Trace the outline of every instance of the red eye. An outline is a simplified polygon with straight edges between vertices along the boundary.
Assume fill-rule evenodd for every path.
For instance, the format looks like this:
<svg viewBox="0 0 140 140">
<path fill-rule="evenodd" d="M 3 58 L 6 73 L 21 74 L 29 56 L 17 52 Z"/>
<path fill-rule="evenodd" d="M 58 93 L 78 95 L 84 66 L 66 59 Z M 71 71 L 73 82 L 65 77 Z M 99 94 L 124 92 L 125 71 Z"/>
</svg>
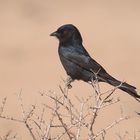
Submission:
<svg viewBox="0 0 140 140">
<path fill-rule="evenodd" d="M 65 35 L 69 32 L 66 30 L 62 33 Z"/>
</svg>

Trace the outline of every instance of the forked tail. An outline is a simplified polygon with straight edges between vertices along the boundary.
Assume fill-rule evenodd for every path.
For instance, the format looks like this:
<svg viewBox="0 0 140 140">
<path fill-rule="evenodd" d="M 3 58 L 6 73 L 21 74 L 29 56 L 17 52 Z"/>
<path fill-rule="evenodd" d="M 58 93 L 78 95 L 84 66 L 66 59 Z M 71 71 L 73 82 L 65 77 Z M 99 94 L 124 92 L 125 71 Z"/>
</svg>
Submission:
<svg viewBox="0 0 140 140">
<path fill-rule="evenodd" d="M 134 97 L 136 100 L 140 102 L 140 96 L 137 92 L 136 89 L 137 88 L 125 82 L 121 82 L 114 78 L 108 74 L 107 77 L 107 79 L 106 79 L 108 83 L 114 86 L 118 86 L 118 88 L 126 92 L 130 95 Z"/>
</svg>

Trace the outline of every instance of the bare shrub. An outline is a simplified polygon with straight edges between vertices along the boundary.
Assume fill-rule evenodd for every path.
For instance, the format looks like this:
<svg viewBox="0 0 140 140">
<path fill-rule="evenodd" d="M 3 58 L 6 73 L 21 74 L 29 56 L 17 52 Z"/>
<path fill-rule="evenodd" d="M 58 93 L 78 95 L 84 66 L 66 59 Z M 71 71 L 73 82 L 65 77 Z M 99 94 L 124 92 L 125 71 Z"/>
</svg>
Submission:
<svg viewBox="0 0 140 140">
<path fill-rule="evenodd" d="M 115 120 L 109 124 L 105 127 L 97 131 L 94 130 L 97 126 L 96 120 L 103 109 L 108 108 L 116 104 L 121 100 L 117 99 L 114 99 L 113 96 L 112 96 L 118 87 L 116 87 L 110 90 L 103 93 L 100 90 L 100 86 L 98 82 L 98 80 L 97 80 L 90 83 L 94 90 L 94 92 L 89 96 L 85 98 L 79 97 L 75 97 L 78 103 L 79 108 L 75 105 L 69 94 L 69 90 L 68 86 L 63 86 L 65 87 L 59 86 L 60 90 L 60 94 L 58 94 L 54 92 L 50 92 L 46 93 L 42 92 L 39 93 L 42 98 L 46 98 L 50 100 L 51 100 L 52 104 L 43 103 L 40 105 L 32 105 L 32 109 L 31 107 L 29 112 L 25 111 L 22 101 L 21 92 L 18 97 L 18 98 L 22 112 L 22 119 L 18 119 L 16 118 L 10 117 L 4 114 L 4 111 L 7 97 L 3 99 L 2 104 L 0 108 L 0 118 L 2 119 L 9 120 L 24 124 L 26 128 L 31 136 L 33 140 L 59 140 L 63 139 L 76 140 L 80 140 L 83 130 L 87 134 L 84 139 L 92 140 L 101 139 L 99 140 L 104 140 L 106 139 L 106 135 L 110 129 L 111 129 L 121 122 L 128 119 L 129 117 L 128 116 L 124 116 L 122 108 L 120 112 L 120 117 Z M 0 137 L 0 140 L 11 140 L 16 139 L 17 134 L 15 135 L 11 134 L 10 130 L 5 136 L 6 137 Z M 123 137 L 118 133 L 116 133 L 116 138 L 117 136 L 120 140 L 124 140 L 127 133 L 125 133 Z M 38 111 L 38 106 L 41 106 L 42 109 Z M 51 113 L 51 117 L 47 117 L 49 111 L 50 115 Z M 135 135 L 135 140 L 136 140 L 136 136 Z"/>
</svg>

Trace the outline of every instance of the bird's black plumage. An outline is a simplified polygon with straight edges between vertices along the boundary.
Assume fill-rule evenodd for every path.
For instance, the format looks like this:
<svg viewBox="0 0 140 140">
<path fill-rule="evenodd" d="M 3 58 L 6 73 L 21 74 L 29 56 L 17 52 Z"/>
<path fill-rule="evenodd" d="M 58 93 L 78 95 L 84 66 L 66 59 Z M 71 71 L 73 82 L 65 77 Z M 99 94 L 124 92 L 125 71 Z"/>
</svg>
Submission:
<svg viewBox="0 0 140 140">
<path fill-rule="evenodd" d="M 97 79 L 96 78 L 95 76 L 97 73 L 98 81 L 101 82 L 105 82 L 110 84 L 114 86 L 118 86 L 122 83 L 122 84 L 119 88 L 124 91 L 131 95 L 135 98 L 137 99 L 139 98 L 140 100 L 140 95 L 136 92 L 136 88 L 135 87 L 124 82 L 125 83 L 123 83 L 116 79 L 109 75 L 103 67 L 93 59 L 91 57 L 82 44 L 83 41 L 81 35 L 79 31 L 74 25 L 70 24 L 66 24 L 57 29 L 58 30 L 54 32 L 50 35 L 52 36 L 56 36 L 58 38 L 59 42 L 59 47 L 58 51 L 59 53 L 60 59 L 68 75 L 74 80 L 82 80 L 86 82 Z"/>
</svg>

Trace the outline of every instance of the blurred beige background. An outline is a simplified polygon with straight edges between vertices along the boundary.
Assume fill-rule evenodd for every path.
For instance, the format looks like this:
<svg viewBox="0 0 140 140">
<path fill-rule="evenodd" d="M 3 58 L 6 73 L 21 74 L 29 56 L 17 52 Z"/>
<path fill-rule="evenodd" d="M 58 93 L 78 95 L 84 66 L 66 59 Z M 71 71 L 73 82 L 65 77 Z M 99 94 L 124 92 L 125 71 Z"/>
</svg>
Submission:
<svg viewBox="0 0 140 140">
<path fill-rule="evenodd" d="M 57 51 L 58 41 L 54 38 L 50 37 L 49 34 L 54 31 L 60 26 L 67 23 L 71 23 L 78 27 L 83 37 L 85 47 L 91 55 L 94 58 L 111 74 L 118 79 L 126 81 L 136 86 L 140 92 L 140 22 L 140 0 L 97 0 L 89 0 L 77 1 L 73 0 L 69 1 L 63 0 L 16 0 L 0 0 L 0 66 L 1 64 L 0 73 L 0 92 L 1 98 L 0 100 L 6 96 L 8 97 L 6 109 L 5 113 L 13 116 L 19 114 L 20 110 L 14 108 L 18 108 L 18 104 L 16 100 L 16 95 L 22 88 L 22 93 L 24 104 L 27 106 L 38 101 L 38 91 L 46 91 L 53 90 L 59 93 L 58 85 L 62 83 L 62 77 L 64 80 L 67 76 L 59 60 Z M 131 119 L 127 122 L 122 123 L 122 125 L 116 127 L 110 134 L 114 136 L 116 132 L 125 132 L 125 130 L 129 131 L 131 138 L 134 131 L 140 130 L 140 118 L 135 113 L 135 111 L 140 112 L 140 105 L 132 98 L 127 94 L 118 90 L 117 93 L 121 100 L 120 105 L 123 106 L 124 113 L 130 115 Z M 17 131 L 17 128 L 23 139 L 31 139 L 24 127 L 16 123 L 8 122 L 0 119 L 0 131 L 11 129 Z M 91 87 L 87 84 L 80 81 L 73 83 L 73 87 L 70 93 L 78 96 L 84 97 L 92 91 Z M 110 113 L 102 117 L 99 124 L 105 124 L 101 120 L 107 120 L 110 122 L 119 117 L 118 105 Z M 102 86 L 104 89 L 112 88 L 106 84 Z M 140 135 L 140 133 L 136 135 Z"/>
</svg>

